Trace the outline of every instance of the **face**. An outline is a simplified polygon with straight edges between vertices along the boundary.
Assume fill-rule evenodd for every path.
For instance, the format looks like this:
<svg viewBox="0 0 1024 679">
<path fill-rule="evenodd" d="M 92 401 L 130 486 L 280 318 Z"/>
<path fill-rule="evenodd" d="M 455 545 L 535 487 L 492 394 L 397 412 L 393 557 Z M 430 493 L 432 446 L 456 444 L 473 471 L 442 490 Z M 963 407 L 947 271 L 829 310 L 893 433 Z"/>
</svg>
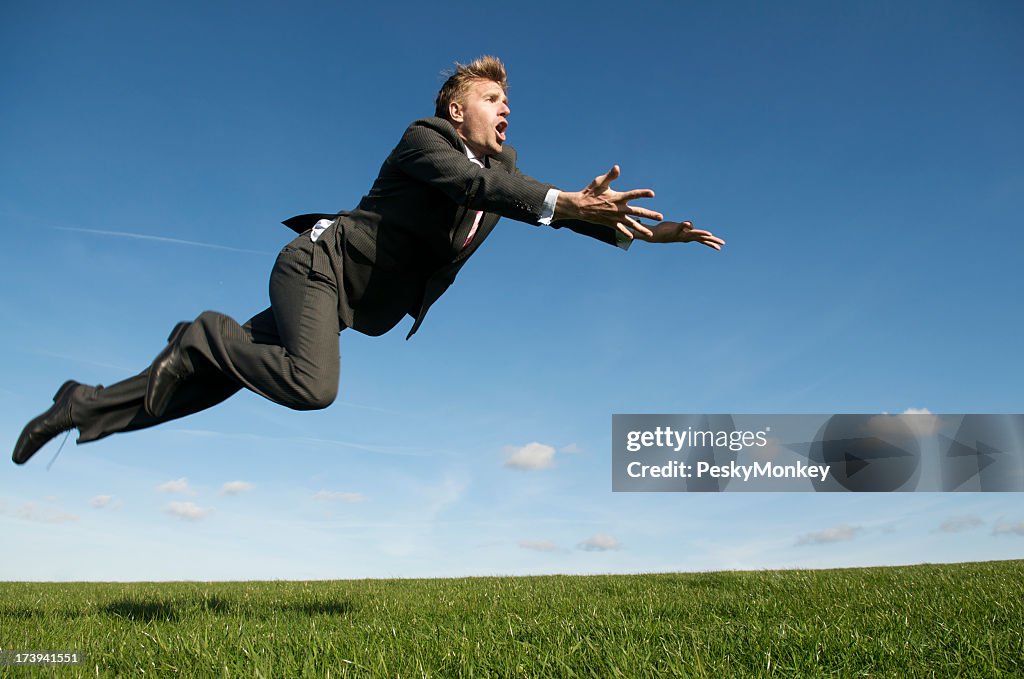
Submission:
<svg viewBox="0 0 1024 679">
<path fill-rule="evenodd" d="M 505 139 L 505 133 L 508 126 L 507 117 L 510 112 L 507 97 L 499 84 L 486 80 L 477 80 L 472 82 L 463 102 L 452 102 L 449 106 L 449 115 L 457 132 L 472 152 L 479 157 L 500 153 Z"/>
</svg>

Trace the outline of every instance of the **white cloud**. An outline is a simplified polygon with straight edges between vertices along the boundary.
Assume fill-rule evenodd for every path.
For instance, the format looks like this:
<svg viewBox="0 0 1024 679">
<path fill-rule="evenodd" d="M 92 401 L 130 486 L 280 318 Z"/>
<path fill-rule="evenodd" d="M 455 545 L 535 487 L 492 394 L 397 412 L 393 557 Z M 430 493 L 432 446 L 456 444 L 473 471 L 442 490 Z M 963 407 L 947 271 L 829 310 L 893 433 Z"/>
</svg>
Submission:
<svg viewBox="0 0 1024 679">
<path fill-rule="evenodd" d="M 863 529 L 858 526 L 841 525 L 820 531 L 802 536 L 796 540 L 796 545 L 825 544 L 852 540 L 857 532 Z"/>
<path fill-rule="evenodd" d="M 605 534 L 595 534 L 578 545 L 580 549 L 587 551 L 608 551 L 621 549 L 621 545 L 617 539 L 613 536 Z"/>
<path fill-rule="evenodd" d="M 926 408 L 909 408 L 904 411 L 902 420 L 920 437 L 934 435 L 940 428 L 942 423 L 941 419 Z"/>
<path fill-rule="evenodd" d="M 18 518 L 34 522 L 56 524 L 77 521 L 79 517 L 59 510 L 37 507 L 33 502 L 26 502 L 13 514 Z"/>
<path fill-rule="evenodd" d="M 524 539 L 519 542 L 520 548 L 546 552 L 552 552 L 557 550 L 556 545 L 550 541 L 546 540 L 532 540 Z"/>
<path fill-rule="evenodd" d="M 224 483 L 219 493 L 225 495 L 235 495 L 250 491 L 254 488 L 254 484 L 248 482 L 238 480 Z"/>
<path fill-rule="evenodd" d="M 349 503 L 357 503 L 365 501 L 365 496 L 359 493 L 331 491 L 322 490 L 314 495 L 314 500 L 333 501 Z"/>
<path fill-rule="evenodd" d="M 942 532 L 946 532 L 950 533 L 966 531 L 975 528 L 983 523 L 982 519 L 976 516 L 971 515 L 967 516 L 953 517 L 942 522 L 939 529 Z"/>
<path fill-rule="evenodd" d="M 156 487 L 156 491 L 167 493 L 177 493 L 187 495 L 196 495 L 195 491 L 190 488 L 187 479 L 185 477 L 175 480 L 166 482 Z"/>
<path fill-rule="evenodd" d="M 516 469 L 525 470 L 544 469 L 552 467 L 554 463 L 555 449 L 550 446 L 534 442 L 521 447 L 505 446 L 506 459 L 504 465 Z"/>
<path fill-rule="evenodd" d="M 1024 536 L 1024 521 L 1013 523 L 1001 521 L 994 526 L 993 531 L 993 535 L 1005 535 L 1012 534 Z"/>
<path fill-rule="evenodd" d="M 208 515 L 213 509 L 200 507 L 191 502 L 171 502 L 163 508 L 164 512 L 182 519 L 196 521 L 201 519 Z"/>
<path fill-rule="evenodd" d="M 94 497 L 93 497 L 90 503 L 94 508 L 101 509 L 108 506 L 113 501 L 113 497 L 109 495 L 99 495 Z"/>
<path fill-rule="evenodd" d="M 579 453 L 583 450 L 574 442 L 560 448 L 560 452 L 572 454 Z"/>
<path fill-rule="evenodd" d="M 927 408 L 907 408 L 901 414 L 893 415 L 885 412 L 870 419 L 866 426 L 868 433 L 884 436 L 892 436 L 901 437 L 905 435 L 902 425 L 908 427 L 916 437 L 926 437 L 931 436 L 938 432 L 942 425 L 942 419 L 935 415 Z"/>
<path fill-rule="evenodd" d="M 867 434 L 893 443 L 890 439 L 895 439 L 896 442 L 903 443 L 908 436 L 913 435 L 914 430 L 910 426 L 910 422 L 915 418 L 898 415 L 883 414 L 870 417 L 863 426 Z"/>
</svg>

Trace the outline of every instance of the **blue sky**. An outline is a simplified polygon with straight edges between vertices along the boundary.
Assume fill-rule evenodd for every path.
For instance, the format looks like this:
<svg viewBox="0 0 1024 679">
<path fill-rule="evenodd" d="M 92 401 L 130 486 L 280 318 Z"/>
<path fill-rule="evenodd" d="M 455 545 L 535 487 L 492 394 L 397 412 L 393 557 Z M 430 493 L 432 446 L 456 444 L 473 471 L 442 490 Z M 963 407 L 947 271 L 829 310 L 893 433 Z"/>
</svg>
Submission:
<svg viewBox="0 0 1024 679">
<path fill-rule="evenodd" d="M 296 213 L 353 208 L 409 121 L 430 114 L 443 69 L 485 53 L 501 55 L 510 70 L 510 137 L 526 174 L 575 190 L 616 162 L 623 168 L 619 188 L 652 187 L 659 195 L 647 205 L 727 238 L 726 251 L 636 244 L 627 254 L 573 235 L 504 220 L 409 343 L 408 320 L 384 338 L 343 332 L 340 400 L 325 412 L 291 412 L 248 393 L 191 418 L 65 450 L 48 472 L 55 442 L 24 467 L 0 464 L 0 528 L 13 558 L 0 559 L 0 580 L 285 579 L 827 567 L 1020 558 L 1024 555 L 1024 508 L 1015 494 L 613 494 L 610 475 L 612 413 L 1022 412 L 1021 229 L 1024 210 L 1024 8 L 1013 2 L 594 4 L 410 4 L 69 2 L 7 4 L 0 12 L 0 221 L 3 225 L 0 432 L 9 445 L 65 379 L 110 384 L 146 366 L 175 322 L 211 308 L 243 319 L 267 306 L 267 274 L 291 232 L 277 222 Z M 549 466 L 509 466 L 522 451 Z"/>
</svg>

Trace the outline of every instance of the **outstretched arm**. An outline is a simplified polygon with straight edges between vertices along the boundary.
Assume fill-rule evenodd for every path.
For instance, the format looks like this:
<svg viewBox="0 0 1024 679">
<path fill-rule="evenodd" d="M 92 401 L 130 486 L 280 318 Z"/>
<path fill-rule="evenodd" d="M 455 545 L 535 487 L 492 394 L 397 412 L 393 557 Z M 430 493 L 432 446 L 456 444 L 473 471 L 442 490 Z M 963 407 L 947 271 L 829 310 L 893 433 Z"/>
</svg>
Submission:
<svg viewBox="0 0 1024 679">
<path fill-rule="evenodd" d="M 597 176 L 586 188 L 578 192 L 560 192 L 555 208 L 554 221 L 567 219 L 584 221 L 616 230 L 630 240 L 634 238 L 653 243 L 698 242 L 719 251 L 726 242 L 707 231 L 693 229 L 692 222 L 663 222 L 649 227 L 639 222 L 638 217 L 662 221 L 663 215 L 658 212 L 629 204 L 632 200 L 654 197 L 654 191 L 649 189 L 636 189 L 624 192 L 614 191 L 609 184 L 620 176 L 619 166 L 615 165 L 606 174 Z"/>
</svg>

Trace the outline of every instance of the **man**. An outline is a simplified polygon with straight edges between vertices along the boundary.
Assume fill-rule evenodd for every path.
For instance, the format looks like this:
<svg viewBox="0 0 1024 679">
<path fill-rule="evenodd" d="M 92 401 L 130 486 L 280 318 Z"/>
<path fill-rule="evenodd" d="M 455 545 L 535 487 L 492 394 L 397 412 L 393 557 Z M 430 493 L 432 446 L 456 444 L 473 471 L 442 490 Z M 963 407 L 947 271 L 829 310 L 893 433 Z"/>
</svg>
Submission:
<svg viewBox="0 0 1024 679">
<path fill-rule="evenodd" d="M 662 220 L 662 214 L 629 203 L 655 194 L 649 189 L 615 192 L 609 185 L 620 174 L 617 165 L 579 192 L 563 191 L 525 176 L 517 169 L 515 150 L 505 144 L 509 113 L 505 67 L 498 58 L 483 57 L 468 65 L 459 65 L 437 95 L 435 116 L 414 122 L 385 161 L 372 187 L 352 212 L 296 216 L 284 222 L 300 234 L 280 252 L 270 278 L 271 306 L 242 325 L 212 310 L 174 328 L 163 351 L 144 372 L 106 388 L 67 381 L 56 393 L 53 406 L 26 425 L 15 447 L 12 460 L 22 465 L 57 434 L 77 427 L 81 444 L 115 433 L 148 427 L 202 410 L 222 401 L 244 387 L 293 410 L 326 408 L 335 399 L 339 377 L 338 334 L 346 327 L 374 336 L 386 333 L 408 313 L 416 319 L 408 337 L 417 331 L 430 307 L 454 281 L 458 271 L 492 231 L 499 217 L 569 229 L 614 245 L 627 246 L 635 238 L 654 243 L 697 242 L 718 250 L 724 241 L 685 222 L 643 226 L 637 218 Z"/>
</svg>

